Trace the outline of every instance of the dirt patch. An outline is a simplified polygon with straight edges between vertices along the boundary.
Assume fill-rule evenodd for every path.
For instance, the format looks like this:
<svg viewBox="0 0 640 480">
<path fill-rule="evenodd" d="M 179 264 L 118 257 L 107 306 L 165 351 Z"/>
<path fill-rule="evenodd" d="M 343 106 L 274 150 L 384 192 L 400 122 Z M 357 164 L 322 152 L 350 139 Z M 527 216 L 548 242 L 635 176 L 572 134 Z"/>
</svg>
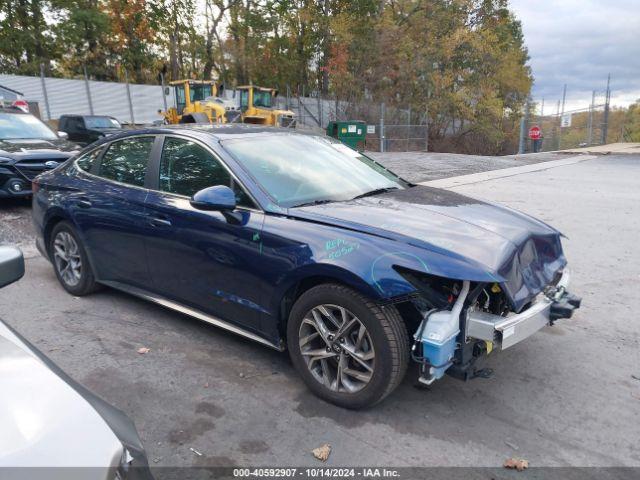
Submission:
<svg viewBox="0 0 640 480">
<path fill-rule="evenodd" d="M 204 419 L 199 419 L 190 424 L 186 424 L 178 429 L 171 430 L 167 437 L 170 443 L 182 445 L 192 441 L 204 433 L 214 429 L 215 425 L 212 421 Z"/>
<path fill-rule="evenodd" d="M 197 404 L 195 410 L 195 414 L 205 414 L 214 418 L 222 417 L 225 413 L 224 409 L 212 403 L 203 401 Z"/>
<path fill-rule="evenodd" d="M 264 453 L 270 451 L 270 447 L 266 442 L 259 440 L 244 440 L 239 442 L 239 447 L 242 453 L 247 454 L 251 454 Z"/>
</svg>

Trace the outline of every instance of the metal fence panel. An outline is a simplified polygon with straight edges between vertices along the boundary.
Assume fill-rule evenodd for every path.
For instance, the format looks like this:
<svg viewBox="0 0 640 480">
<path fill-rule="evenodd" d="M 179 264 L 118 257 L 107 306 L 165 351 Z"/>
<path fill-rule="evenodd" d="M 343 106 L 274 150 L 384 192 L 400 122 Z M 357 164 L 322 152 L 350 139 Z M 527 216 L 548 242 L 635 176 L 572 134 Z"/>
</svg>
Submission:
<svg viewBox="0 0 640 480">
<path fill-rule="evenodd" d="M 51 119 L 56 119 L 65 114 L 79 114 L 90 115 L 91 111 L 87 94 L 87 85 L 83 79 L 65 79 L 45 77 L 44 82 L 51 114 Z M 122 122 L 131 122 L 131 117 L 126 87 L 126 83 L 97 81 L 91 80 L 87 82 L 93 105 L 94 115 L 110 115 Z M 158 85 L 148 85 L 130 84 L 131 98 L 134 116 L 136 123 L 151 123 L 163 118 L 156 112 L 164 107 L 162 87 Z M 0 85 L 22 92 L 26 100 L 39 103 L 43 118 L 48 121 L 45 105 L 45 96 L 40 77 L 0 74 Z M 170 92 L 166 99 L 169 106 L 175 103 L 173 92 L 171 88 Z"/>
</svg>

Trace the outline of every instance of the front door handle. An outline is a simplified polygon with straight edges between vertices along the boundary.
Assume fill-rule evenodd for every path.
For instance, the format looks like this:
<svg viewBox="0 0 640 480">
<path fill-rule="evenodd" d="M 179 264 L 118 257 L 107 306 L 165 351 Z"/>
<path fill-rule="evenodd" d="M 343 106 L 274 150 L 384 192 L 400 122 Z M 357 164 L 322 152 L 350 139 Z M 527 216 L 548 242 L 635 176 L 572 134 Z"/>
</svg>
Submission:
<svg viewBox="0 0 640 480">
<path fill-rule="evenodd" d="M 86 197 L 82 197 L 77 200 L 77 205 L 82 208 L 90 208 L 93 206 L 92 205 L 91 201 L 87 198 Z"/>
<path fill-rule="evenodd" d="M 149 221 L 150 224 L 155 227 L 168 227 L 172 225 L 171 221 L 167 218 L 161 217 L 152 217 Z"/>
</svg>

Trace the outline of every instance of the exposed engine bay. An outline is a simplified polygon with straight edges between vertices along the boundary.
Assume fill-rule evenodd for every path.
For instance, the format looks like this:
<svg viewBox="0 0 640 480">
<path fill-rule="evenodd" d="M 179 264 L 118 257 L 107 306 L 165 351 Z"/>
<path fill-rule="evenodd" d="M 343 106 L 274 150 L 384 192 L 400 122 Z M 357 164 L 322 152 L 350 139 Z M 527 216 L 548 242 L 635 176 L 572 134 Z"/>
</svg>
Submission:
<svg viewBox="0 0 640 480">
<path fill-rule="evenodd" d="M 568 292 L 569 273 L 567 269 L 558 272 L 553 281 L 516 312 L 500 284 L 496 283 L 483 283 L 445 279 L 408 270 L 399 272 L 416 287 L 418 294 L 409 299 L 421 319 L 416 324 L 411 351 L 412 359 L 420 364 L 420 382 L 429 385 L 447 374 L 465 380 L 491 374 L 490 370 L 480 368 L 477 361 L 496 349 L 503 350 L 527 338 L 543 327 L 563 318 L 570 318 L 574 310 L 580 307 L 581 299 Z"/>
</svg>

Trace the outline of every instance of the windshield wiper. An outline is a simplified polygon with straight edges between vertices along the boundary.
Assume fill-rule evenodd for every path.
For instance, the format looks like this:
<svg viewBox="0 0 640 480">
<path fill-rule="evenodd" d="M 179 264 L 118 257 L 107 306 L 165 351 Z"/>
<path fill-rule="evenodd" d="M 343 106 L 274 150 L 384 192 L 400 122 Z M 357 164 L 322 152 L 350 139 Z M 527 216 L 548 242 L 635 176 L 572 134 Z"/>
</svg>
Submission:
<svg viewBox="0 0 640 480">
<path fill-rule="evenodd" d="M 399 188 L 397 187 L 385 187 L 387 188 L 383 188 L 375 189 L 373 190 L 356 196 L 351 199 L 353 200 L 369 196 L 372 196 L 388 192 L 393 190 L 397 190 Z"/>
<path fill-rule="evenodd" d="M 316 200 L 299 204 L 293 206 L 293 208 L 318 205 L 335 202 L 333 201 L 335 200 L 325 199 L 318 199 L 320 200 Z"/>
</svg>

